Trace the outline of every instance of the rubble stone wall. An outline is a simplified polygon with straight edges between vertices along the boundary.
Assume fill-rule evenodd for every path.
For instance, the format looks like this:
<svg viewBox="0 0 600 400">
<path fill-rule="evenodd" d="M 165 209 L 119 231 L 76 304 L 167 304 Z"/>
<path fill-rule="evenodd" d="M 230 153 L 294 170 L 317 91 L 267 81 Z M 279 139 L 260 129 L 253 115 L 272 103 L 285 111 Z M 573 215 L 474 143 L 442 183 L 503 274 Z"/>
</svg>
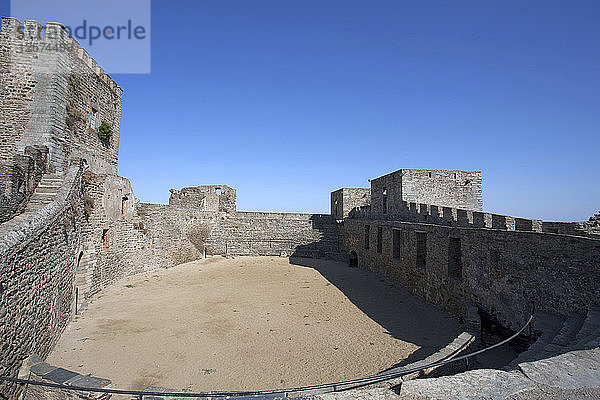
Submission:
<svg viewBox="0 0 600 400">
<path fill-rule="evenodd" d="M 476 211 L 482 211 L 483 204 L 482 197 L 482 178 L 481 171 L 431 170 L 402 169 L 372 180 L 371 181 L 372 211 L 378 214 L 392 214 L 402 211 L 403 202 L 413 203 L 434 204 L 441 206 Z"/>
<path fill-rule="evenodd" d="M 103 71 L 74 38 L 68 37 L 66 29 L 58 23 L 47 23 L 45 27 L 36 21 L 26 21 L 22 23 L 16 19 L 3 17 L 0 33 L 0 83 L 4 89 L 0 96 L 0 160 L 4 163 L 10 162 L 13 155 L 23 151 L 26 146 L 36 145 L 45 146 L 49 149 L 49 171 L 64 174 L 72 161 L 81 158 L 85 158 L 94 172 L 116 174 L 118 158 L 122 90 Z M 97 128 L 103 120 L 109 123 L 113 130 L 112 138 L 104 141 L 98 138 Z"/>
<path fill-rule="evenodd" d="M 371 204 L 371 192 L 370 188 L 343 188 L 331 193 L 331 214 L 335 219 L 340 220 L 349 216 L 354 208 L 367 207 Z"/>
<path fill-rule="evenodd" d="M 31 215 L 17 226 L 8 227 L 0 225 L 0 236 L 4 239 L 0 244 L 0 337 L 2 337 L 2 347 L 0 351 L 0 375 L 16 377 L 22 360 L 33 354 L 40 354 L 43 358 L 49 353 L 69 321 L 73 312 L 77 256 L 81 243 L 84 214 L 84 200 L 82 182 L 83 167 L 71 167 L 55 201 Z M 18 387 L 10 384 L 0 383 L 0 393 L 9 398 L 16 398 Z"/>
<path fill-rule="evenodd" d="M 588 238 L 553 234 L 460 227 L 448 227 L 437 225 L 381 220 L 358 220 L 346 219 L 343 227 L 346 252 L 357 251 L 360 266 L 383 274 L 433 303 L 441 305 L 450 311 L 460 315 L 466 302 L 471 302 L 495 317 L 506 327 L 517 329 L 526 322 L 533 309 L 564 316 L 572 312 L 585 313 L 589 305 L 595 303 L 600 285 L 600 240 Z M 381 229 L 381 244 L 378 245 L 379 229 Z"/>
<path fill-rule="evenodd" d="M 46 147 L 36 146 L 27 146 L 23 154 L 18 154 L 14 155 L 12 163 L 4 164 L 0 164 L 0 224 L 23 212 L 29 200 L 40 182 L 47 167 L 47 157 L 48 151 Z"/>
</svg>

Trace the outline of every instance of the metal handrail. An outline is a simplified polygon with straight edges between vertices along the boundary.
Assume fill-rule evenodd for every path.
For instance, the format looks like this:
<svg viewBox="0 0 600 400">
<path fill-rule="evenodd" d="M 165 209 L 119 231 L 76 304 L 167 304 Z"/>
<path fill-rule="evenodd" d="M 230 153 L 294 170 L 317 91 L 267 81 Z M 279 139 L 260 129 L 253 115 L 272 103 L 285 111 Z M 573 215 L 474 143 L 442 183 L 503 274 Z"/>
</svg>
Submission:
<svg viewBox="0 0 600 400">
<path fill-rule="evenodd" d="M 134 395 L 141 399 L 145 396 L 174 397 L 225 397 L 252 396 L 276 394 L 280 394 L 328 389 L 332 392 L 341 391 L 382 382 L 400 377 L 431 368 L 440 366 L 475 356 L 503 345 L 520 335 L 531 322 L 533 318 L 532 314 L 526 323 L 514 334 L 508 338 L 495 344 L 480 350 L 464 355 L 431 363 L 424 366 L 398 371 L 383 373 L 367 377 L 354 379 L 340 382 L 293 388 L 255 391 L 224 391 L 202 392 L 193 393 L 189 392 L 154 392 L 114 389 L 90 388 L 64 385 L 10 377 L 0 376 L 0 381 L 5 381 L 22 384 L 30 384 L 34 385 L 74 391 L 80 391 L 111 394 Z"/>
</svg>

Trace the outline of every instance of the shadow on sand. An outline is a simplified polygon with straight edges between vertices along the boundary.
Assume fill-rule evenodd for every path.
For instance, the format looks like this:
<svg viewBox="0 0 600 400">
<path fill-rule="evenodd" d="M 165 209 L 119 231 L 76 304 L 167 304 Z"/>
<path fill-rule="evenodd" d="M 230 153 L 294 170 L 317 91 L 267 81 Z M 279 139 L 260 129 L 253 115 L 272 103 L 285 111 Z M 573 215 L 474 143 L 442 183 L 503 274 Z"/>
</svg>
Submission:
<svg viewBox="0 0 600 400">
<path fill-rule="evenodd" d="M 387 333 L 396 339 L 415 344 L 419 349 L 390 368 L 401 366 L 423 359 L 452 342 L 462 331 L 457 318 L 438 307 L 428 303 L 411 293 L 406 289 L 393 284 L 388 280 L 370 271 L 353 267 L 356 263 L 344 248 L 342 226 L 332 218 L 324 223 L 322 214 L 313 220 L 313 227 L 321 232 L 322 240 L 302 246 L 298 246 L 290 257 L 290 264 L 313 268 L 332 284 L 336 286 L 351 302 L 369 317 L 385 329 Z M 332 234 L 335 230 L 335 240 Z"/>
<path fill-rule="evenodd" d="M 326 279 L 335 286 L 357 307 L 370 318 L 384 328 L 388 334 L 396 339 L 415 344 L 420 348 L 405 359 L 390 367 L 402 366 L 425 358 L 453 341 L 461 331 L 460 326 L 457 319 L 441 309 L 413 295 L 406 289 L 394 285 L 372 272 L 356 268 L 351 268 L 347 262 L 305 258 L 293 256 L 289 258 L 291 264 L 315 269 Z M 370 345 L 366 342 L 365 347 Z"/>
</svg>

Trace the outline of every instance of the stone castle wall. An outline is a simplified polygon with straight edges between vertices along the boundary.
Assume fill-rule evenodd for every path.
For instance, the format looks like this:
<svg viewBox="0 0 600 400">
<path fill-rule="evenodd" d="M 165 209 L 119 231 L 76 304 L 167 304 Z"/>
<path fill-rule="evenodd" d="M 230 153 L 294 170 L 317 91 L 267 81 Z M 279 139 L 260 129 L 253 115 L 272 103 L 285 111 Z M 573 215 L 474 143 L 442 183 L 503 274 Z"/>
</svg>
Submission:
<svg viewBox="0 0 600 400">
<path fill-rule="evenodd" d="M 29 145 L 46 146 L 49 150 L 49 168 L 51 172 L 65 173 L 72 160 L 85 158 L 94 172 L 115 173 L 117 167 L 122 91 L 96 64 L 74 39 L 67 36 L 66 28 L 56 23 L 48 23 L 43 36 L 43 26 L 35 21 L 26 21 L 22 24 L 14 18 L 3 18 L 0 33 L 0 85 L 7 88 L 0 96 L 0 105 L 3 112 L 0 116 L 0 162 L 9 164 L 13 156 Z M 94 107 L 98 124 L 104 119 L 113 126 L 113 137 L 108 141 L 100 141 L 94 129 L 90 129 L 90 118 Z"/>
<path fill-rule="evenodd" d="M 143 203 L 138 203 L 136 207 L 136 211 L 145 230 L 152 243 L 153 248 L 156 254 L 155 263 L 159 265 L 170 266 L 203 258 L 205 242 L 219 219 L 225 218 L 225 213 L 203 211 L 197 208 Z"/>
<path fill-rule="evenodd" d="M 136 211 L 134 194 L 128 179 L 112 175 L 98 174 L 87 172 L 84 177 L 87 211 L 82 240 L 82 257 L 77 279 L 80 296 L 80 307 L 92 296 L 121 278 L 141 272 L 172 265 L 171 263 L 159 262 L 160 256 L 154 257 L 153 243 Z"/>
<path fill-rule="evenodd" d="M 207 241 L 208 254 L 250 255 L 267 256 L 291 256 L 339 259 L 343 251 L 340 245 L 340 234 L 337 223 L 330 215 L 318 214 L 239 212 L 221 220 L 216 224 Z"/>
<path fill-rule="evenodd" d="M 532 231 L 541 232 L 547 230 L 542 228 L 546 223 L 540 220 L 521 218 L 506 215 L 489 213 L 434 205 L 400 201 L 393 211 L 385 214 L 372 212 L 370 207 L 361 207 L 350 212 L 350 218 L 367 219 L 375 219 L 398 220 L 408 222 L 414 222 L 459 227 L 470 227 L 494 229 L 513 231 Z M 574 233 L 574 229 L 572 232 L 558 231 L 552 233 Z M 563 223 L 566 224 L 579 224 L 577 223 Z"/>
<path fill-rule="evenodd" d="M 40 182 L 47 167 L 47 159 L 48 151 L 46 147 L 36 146 L 27 146 L 22 154 L 14 154 L 12 163 L 4 164 L 0 164 L 0 224 L 23 212 L 29 200 Z"/>
<path fill-rule="evenodd" d="M 55 201 L 34 213 L 15 227 L 0 226 L 0 236 L 4 239 L 0 244 L 0 336 L 2 338 L 2 347 L 0 351 L 0 375 L 16 377 L 21 361 L 32 354 L 38 354 L 44 357 L 49 353 L 72 316 L 75 291 L 75 274 L 77 263 L 77 255 L 81 246 L 84 211 L 84 199 L 82 183 L 83 166 L 75 166 L 70 168 Z M 0 393 L 9 398 L 15 398 L 19 388 L 14 385 L 0 382 Z"/>
<path fill-rule="evenodd" d="M 481 171 L 429 170 L 402 169 L 375 179 L 371 180 L 372 212 L 378 214 L 392 214 L 400 212 L 403 206 L 403 202 L 409 202 L 428 204 L 434 204 L 447 207 L 478 211 L 482 211 L 483 204 L 482 197 L 482 180 Z"/>
<path fill-rule="evenodd" d="M 252 255 L 302 256 L 338 258 L 343 256 L 338 225 L 330 215 L 310 214 L 238 212 L 234 213 L 216 212 L 208 212 L 191 207 L 170 206 L 153 204 L 138 204 L 137 211 L 143 224 L 153 242 L 154 247 L 170 265 L 195 260 L 207 255 L 224 255 L 229 256 Z"/>
<path fill-rule="evenodd" d="M 548 222 L 544 221 L 542 224 L 542 231 L 549 233 L 555 233 L 579 236 L 586 236 L 596 238 L 600 238 L 600 211 L 586 221 L 580 222 Z"/>
<path fill-rule="evenodd" d="M 343 188 L 331 193 L 331 214 L 335 219 L 340 220 L 349 216 L 350 214 L 355 208 L 366 207 L 370 206 L 371 200 L 371 188 Z"/>
<path fill-rule="evenodd" d="M 77 309 L 85 309 L 86 302 L 105 287 L 126 276 L 146 271 L 168 267 L 214 255 L 233 256 L 253 255 L 266 256 L 291 256 L 344 259 L 343 243 L 339 225 L 330 215 L 281 213 L 239 212 L 234 213 L 205 211 L 195 207 L 140 203 L 136 202 L 129 181 L 124 178 L 108 175 L 99 175 L 87 172 L 84 178 L 87 209 L 87 216 L 82 232 L 81 258 L 76 279 L 79 296 Z"/>
<path fill-rule="evenodd" d="M 183 188 L 180 190 L 170 189 L 169 205 L 192 207 L 205 211 L 236 212 L 236 190 L 226 185 L 204 185 L 200 186 Z"/>
<path fill-rule="evenodd" d="M 376 271 L 392 279 L 433 303 L 438 304 L 455 313 L 462 314 L 464 302 L 472 302 L 500 321 L 504 326 L 516 329 L 524 324 L 533 309 L 564 316 L 572 312 L 585 312 L 589 304 L 597 302 L 597 289 L 600 285 L 600 241 L 588 238 L 538 233 L 462 227 L 450 227 L 428 224 L 373 219 L 369 220 L 344 220 L 345 249 L 358 253 L 359 266 Z"/>
</svg>

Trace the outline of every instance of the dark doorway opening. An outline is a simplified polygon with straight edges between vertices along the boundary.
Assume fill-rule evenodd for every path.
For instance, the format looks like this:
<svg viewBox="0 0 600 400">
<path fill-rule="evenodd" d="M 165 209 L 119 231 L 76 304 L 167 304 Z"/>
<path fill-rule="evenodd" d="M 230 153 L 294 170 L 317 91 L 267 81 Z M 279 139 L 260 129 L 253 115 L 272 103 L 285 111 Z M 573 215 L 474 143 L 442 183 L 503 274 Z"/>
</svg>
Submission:
<svg viewBox="0 0 600 400">
<path fill-rule="evenodd" d="M 350 253 L 349 260 L 349 266 L 352 268 L 357 268 L 358 266 L 358 256 L 356 252 L 355 251 L 351 251 Z"/>
</svg>

